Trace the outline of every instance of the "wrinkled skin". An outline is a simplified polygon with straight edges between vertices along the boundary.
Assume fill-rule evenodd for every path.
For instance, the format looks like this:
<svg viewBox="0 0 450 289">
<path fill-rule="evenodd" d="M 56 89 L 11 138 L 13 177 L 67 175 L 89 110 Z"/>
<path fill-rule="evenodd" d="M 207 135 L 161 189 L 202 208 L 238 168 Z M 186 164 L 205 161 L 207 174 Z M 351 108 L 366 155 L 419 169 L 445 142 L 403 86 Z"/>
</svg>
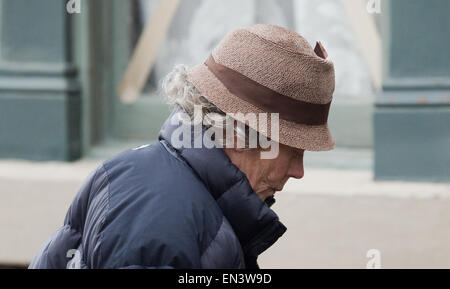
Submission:
<svg viewBox="0 0 450 289">
<path fill-rule="evenodd" d="M 260 199 L 264 201 L 268 197 L 272 195 L 277 191 L 281 191 L 288 179 L 292 177 L 298 179 L 302 178 L 304 174 L 303 161 L 304 150 L 294 148 L 281 144 L 279 146 L 279 153 L 277 157 L 273 159 L 261 159 L 260 155 L 260 151 L 255 149 L 251 150 L 246 150 L 234 148 L 225 148 L 224 150 L 231 160 L 247 177 L 253 190 L 257 193 Z"/>
</svg>

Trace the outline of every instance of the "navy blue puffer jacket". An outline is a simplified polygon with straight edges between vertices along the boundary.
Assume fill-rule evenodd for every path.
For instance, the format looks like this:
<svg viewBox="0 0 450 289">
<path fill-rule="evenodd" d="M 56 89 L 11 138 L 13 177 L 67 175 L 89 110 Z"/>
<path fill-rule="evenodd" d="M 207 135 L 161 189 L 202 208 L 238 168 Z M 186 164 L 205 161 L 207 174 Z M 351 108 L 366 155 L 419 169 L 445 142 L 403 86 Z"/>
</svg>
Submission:
<svg viewBox="0 0 450 289">
<path fill-rule="evenodd" d="M 274 199 L 262 202 L 252 189 L 246 177 L 230 160 L 221 148 L 190 148 L 175 149 L 170 142 L 172 132 L 177 126 L 170 123 L 173 112 L 160 131 L 159 142 L 148 146 L 126 151 L 105 162 L 88 177 L 71 204 L 62 227 L 51 236 L 34 258 L 29 268 L 258 268 L 257 257 L 277 240 L 287 229 L 279 221 L 277 216 L 269 207 Z"/>
</svg>

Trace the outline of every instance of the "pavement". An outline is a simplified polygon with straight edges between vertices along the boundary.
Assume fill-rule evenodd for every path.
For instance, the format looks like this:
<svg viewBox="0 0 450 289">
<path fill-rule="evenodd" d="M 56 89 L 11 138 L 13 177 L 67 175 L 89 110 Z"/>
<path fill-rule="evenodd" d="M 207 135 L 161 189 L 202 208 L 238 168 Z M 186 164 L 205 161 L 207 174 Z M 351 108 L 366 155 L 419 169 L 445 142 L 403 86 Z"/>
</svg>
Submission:
<svg viewBox="0 0 450 289">
<path fill-rule="evenodd" d="M 303 179 L 289 181 L 282 192 L 278 192 L 273 208 L 288 229 L 278 242 L 260 256 L 259 263 L 262 268 L 365 268 L 372 257 L 367 258 L 369 249 L 377 249 L 379 265 L 383 268 L 450 268 L 450 183 L 401 182 L 397 181 L 374 181 L 372 172 L 373 158 L 370 150 L 338 149 L 331 152 L 309 153 L 305 154 L 305 175 Z M 91 157 L 70 163 L 52 162 L 35 162 L 16 160 L 0 160 L 0 267 L 17 266 L 26 266 L 45 240 L 62 224 L 67 210 L 73 198 L 86 176 L 99 165 L 106 156 L 99 158 Z"/>
</svg>

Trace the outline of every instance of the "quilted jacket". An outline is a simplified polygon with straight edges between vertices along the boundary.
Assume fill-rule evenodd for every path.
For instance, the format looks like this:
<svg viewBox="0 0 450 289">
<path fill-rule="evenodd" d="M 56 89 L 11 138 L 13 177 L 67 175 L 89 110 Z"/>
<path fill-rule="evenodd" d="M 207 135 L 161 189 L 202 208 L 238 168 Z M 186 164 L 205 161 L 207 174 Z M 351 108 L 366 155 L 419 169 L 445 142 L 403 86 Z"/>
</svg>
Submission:
<svg viewBox="0 0 450 289">
<path fill-rule="evenodd" d="M 230 160 L 221 148 L 174 148 L 171 143 L 171 135 L 180 124 L 173 124 L 174 111 L 161 129 L 158 142 L 126 151 L 101 164 L 86 180 L 75 197 L 66 215 L 63 226 L 56 231 L 43 246 L 30 264 L 28 268 L 258 268 L 257 257 L 274 243 L 287 230 L 269 206 L 275 201 L 270 197 L 263 203 L 252 189 L 246 176 Z"/>
</svg>

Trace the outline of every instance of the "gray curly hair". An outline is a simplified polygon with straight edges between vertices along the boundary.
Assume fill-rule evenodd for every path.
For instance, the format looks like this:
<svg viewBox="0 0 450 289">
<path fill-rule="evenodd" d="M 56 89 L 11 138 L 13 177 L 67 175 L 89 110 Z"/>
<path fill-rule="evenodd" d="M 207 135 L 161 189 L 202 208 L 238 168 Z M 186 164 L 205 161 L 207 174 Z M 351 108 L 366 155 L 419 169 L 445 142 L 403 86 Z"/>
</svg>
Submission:
<svg viewBox="0 0 450 289">
<path fill-rule="evenodd" d="M 201 106 L 203 117 L 203 125 L 207 128 L 213 127 L 216 129 L 224 129 L 226 123 L 230 121 L 235 121 L 232 118 L 204 97 L 187 78 L 187 66 L 180 64 L 175 66 L 173 70 L 169 73 L 166 76 L 162 81 L 161 87 L 166 99 L 167 104 L 173 107 L 180 107 L 192 120 L 195 118 L 194 111 L 195 106 Z M 247 126 L 241 123 L 240 125 L 235 125 L 234 130 L 235 136 L 245 144 L 245 148 L 249 148 L 250 140 L 249 141 L 250 135 L 256 136 L 256 140 L 260 138 L 258 132 Z M 225 144 L 225 138 L 221 141 Z"/>
</svg>

